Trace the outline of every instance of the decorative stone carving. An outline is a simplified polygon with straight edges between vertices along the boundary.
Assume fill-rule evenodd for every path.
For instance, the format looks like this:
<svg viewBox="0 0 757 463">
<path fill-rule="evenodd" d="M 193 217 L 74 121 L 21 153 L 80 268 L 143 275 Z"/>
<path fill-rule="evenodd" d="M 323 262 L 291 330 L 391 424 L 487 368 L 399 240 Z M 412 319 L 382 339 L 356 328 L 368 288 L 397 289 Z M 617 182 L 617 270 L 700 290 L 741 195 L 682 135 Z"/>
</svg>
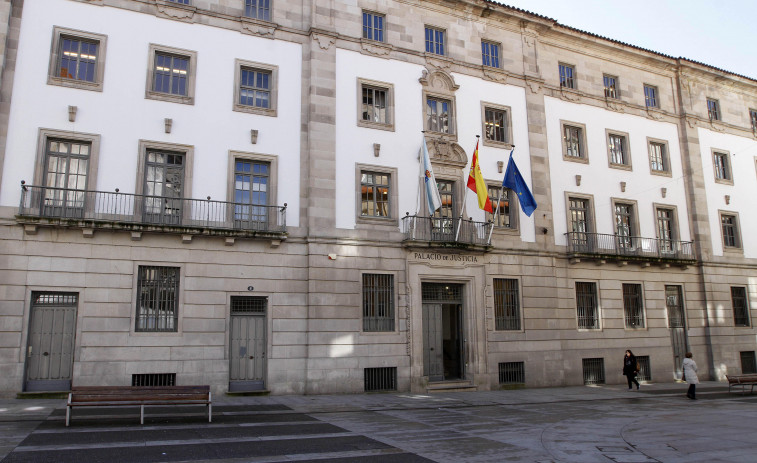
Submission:
<svg viewBox="0 0 757 463">
<path fill-rule="evenodd" d="M 442 59 L 438 59 L 437 55 L 428 55 L 427 53 L 426 58 L 427 68 L 432 69 L 444 71 L 449 70 L 451 66 L 452 62 L 449 60 Z"/>
<path fill-rule="evenodd" d="M 374 42 L 362 41 L 361 44 L 362 51 L 373 56 L 384 57 L 388 56 L 392 50 L 390 46 L 381 45 Z"/>
<path fill-rule="evenodd" d="M 428 87 L 437 90 L 445 90 L 452 93 L 460 87 L 455 82 L 452 76 L 440 70 L 434 70 L 430 72 L 427 70 L 423 70 L 422 75 L 419 81 L 424 87 Z"/>
<path fill-rule="evenodd" d="M 276 30 L 278 26 L 276 24 L 259 21 L 249 18 L 241 17 L 241 32 L 246 34 L 258 36 L 260 37 L 273 39 Z"/>
<path fill-rule="evenodd" d="M 560 98 L 567 101 L 574 102 L 578 102 L 581 100 L 581 96 L 578 92 L 569 90 L 563 87 L 562 86 L 560 93 Z"/>
<path fill-rule="evenodd" d="M 696 119 L 692 117 L 686 117 L 686 121 L 689 127 L 693 129 L 694 128 L 696 128 L 698 124 Z"/>
<path fill-rule="evenodd" d="M 626 112 L 625 111 L 624 105 L 621 104 L 616 101 L 612 101 L 612 100 L 606 98 L 605 101 L 607 106 L 610 110 L 622 113 Z"/>
<path fill-rule="evenodd" d="M 650 108 L 647 108 L 647 117 L 654 120 L 660 120 L 663 118 L 663 114 L 661 112 L 654 110 Z"/>
<path fill-rule="evenodd" d="M 427 144 L 430 158 L 432 163 L 436 163 L 451 166 L 464 168 L 468 163 L 468 159 L 464 149 L 459 144 L 440 138 L 427 138 Z"/>
<path fill-rule="evenodd" d="M 486 80 L 490 80 L 495 82 L 504 84 L 507 80 L 508 76 L 504 72 L 496 70 L 487 67 L 483 67 L 483 76 Z"/>
<path fill-rule="evenodd" d="M 710 129 L 717 132 L 721 132 L 721 133 L 725 131 L 725 129 L 721 124 L 714 122 L 716 121 L 711 120 L 710 123 Z"/>
<path fill-rule="evenodd" d="M 537 94 L 541 91 L 542 87 L 541 83 L 540 82 L 528 79 L 526 82 L 527 86 L 531 92 L 531 93 L 536 94 Z"/>
<path fill-rule="evenodd" d="M 313 39 L 317 41 L 320 48 L 324 50 L 328 50 L 331 46 L 335 44 L 336 40 L 335 37 L 330 36 L 319 33 L 313 33 L 312 35 Z"/>
<path fill-rule="evenodd" d="M 196 11 L 195 7 L 173 3 L 169 3 L 164 0 L 157 0 L 156 4 L 157 8 L 157 16 L 186 22 L 192 22 Z"/>
</svg>

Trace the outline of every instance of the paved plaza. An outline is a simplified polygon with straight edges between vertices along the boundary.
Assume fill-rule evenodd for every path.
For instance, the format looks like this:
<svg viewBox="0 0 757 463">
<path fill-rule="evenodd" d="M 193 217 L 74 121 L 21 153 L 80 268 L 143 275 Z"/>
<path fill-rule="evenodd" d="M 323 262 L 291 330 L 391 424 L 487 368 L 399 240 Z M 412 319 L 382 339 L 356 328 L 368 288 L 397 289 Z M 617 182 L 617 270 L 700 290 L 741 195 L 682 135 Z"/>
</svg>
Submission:
<svg viewBox="0 0 757 463">
<path fill-rule="evenodd" d="M 640 391 L 627 391 L 624 385 L 448 393 L 424 395 L 407 393 L 311 396 L 214 397 L 213 422 L 208 424 L 204 407 L 148 407 L 144 425 L 139 425 L 139 411 L 135 408 L 90 408 L 74 410 L 71 426 L 65 427 L 65 401 L 57 399 L 0 399 L 0 457 L 2 463 L 31 462 L 81 463 L 160 462 L 340 462 L 530 462 L 534 463 L 743 462 L 757 462 L 757 394 L 730 392 L 724 383 L 706 382 L 698 386 L 698 401 L 685 398 L 686 384 L 643 384 Z"/>
</svg>

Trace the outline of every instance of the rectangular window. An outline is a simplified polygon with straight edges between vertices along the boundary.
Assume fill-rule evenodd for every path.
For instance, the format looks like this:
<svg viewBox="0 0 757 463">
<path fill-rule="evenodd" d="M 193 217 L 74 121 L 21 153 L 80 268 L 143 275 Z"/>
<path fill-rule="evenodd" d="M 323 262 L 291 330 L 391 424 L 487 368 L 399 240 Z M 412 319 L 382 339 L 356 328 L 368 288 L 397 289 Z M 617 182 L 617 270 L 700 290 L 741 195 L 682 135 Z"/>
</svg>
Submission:
<svg viewBox="0 0 757 463">
<path fill-rule="evenodd" d="M 659 246 L 661 252 L 670 252 L 675 251 L 674 240 L 677 240 L 674 219 L 674 210 L 665 208 L 656 208 L 657 230 L 657 234 Z"/>
<path fill-rule="evenodd" d="M 575 83 L 574 74 L 575 76 L 575 70 L 574 66 L 565 64 L 559 64 L 559 72 L 560 86 L 563 87 L 572 89 L 576 88 Z"/>
<path fill-rule="evenodd" d="M 756 132 L 757 132 L 757 110 L 753 109 L 749 109 L 749 116 L 752 130 Z"/>
<path fill-rule="evenodd" d="M 62 37 L 60 43 L 60 51 L 59 77 L 70 79 L 81 80 L 94 83 L 96 67 L 98 43 L 81 39 L 74 37 Z"/>
<path fill-rule="evenodd" d="M 183 153 L 155 150 L 148 150 L 146 154 L 144 185 L 143 189 L 144 193 L 143 219 L 144 223 L 151 223 L 169 225 L 176 225 L 181 224 L 183 211 L 184 157 Z"/>
<path fill-rule="evenodd" d="M 167 0 L 174 3 L 176 3 L 186 5 L 190 5 L 190 0 Z"/>
<path fill-rule="evenodd" d="M 624 310 L 625 326 L 627 328 L 644 328 L 645 324 L 644 317 L 644 312 L 642 296 L 642 289 L 640 284 L 623 284 L 622 286 Z"/>
<path fill-rule="evenodd" d="M 445 32 L 442 30 L 426 26 L 425 29 L 425 52 L 445 56 Z"/>
<path fill-rule="evenodd" d="M 432 214 L 432 228 L 431 232 L 433 241 L 455 241 L 456 230 L 453 225 L 456 218 L 456 205 L 455 182 L 444 180 L 437 180 L 437 184 L 442 206 Z"/>
<path fill-rule="evenodd" d="M 499 384 L 525 384 L 525 379 L 524 362 L 500 362 L 498 365 L 498 370 Z"/>
<path fill-rule="evenodd" d="M 757 360 L 755 355 L 755 351 L 741 351 L 740 353 L 742 374 L 757 374 Z"/>
<path fill-rule="evenodd" d="M 362 85 L 362 116 L 363 120 L 382 124 L 388 124 L 387 101 L 387 89 L 383 88 L 376 88 L 366 85 Z"/>
<path fill-rule="evenodd" d="M 713 162 L 716 181 L 732 184 L 733 180 L 731 171 L 731 167 L 728 153 L 713 151 Z"/>
<path fill-rule="evenodd" d="M 494 279 L 493 283 L 494 287 L 494 302 L 495 330 L 521 330 L 518 283 L 517 279 Z"/>
<path fill-rule="evenodd" d="M 597 298 L 596 283 L 592 282 L 575 282 L 576 291 L 577 313 L 578 329 L 598 329 L 600 328 Z"/>
<path fill-rule="evenodd" d="M 363 324 L 363 331 L 368 332 L 381 332 L 394 331 L 395 327 L 394 288 L 393 275 L 389 274 L 362 274 Z"/>
<path fill-rule="evenodd" d="M 614 207 L 617 242 L 619 248 L 624 249 L 629 249 L 634 248 L 635 243 L 633 238 L 636 233 L 636 222 L 633 204 L 621 203 L 615 203 Z"/>
<path fill-rule="evenodd" d="M 636 358 L 638 364 L 640 368 L 637 374 L 637 381 L 651 381 L 651 371 L 650 356 L 641 356 L 637 355 Z"/>
<path fill-rule="evenodd" d="M 624 166 L 630 165 L 630 157 L 628 153 L 628 145 L 626 136 L 615 133 L 608 133 L 608 147 L 611 165 Z"/>
<path fill-rule="evenodd" d="M 746 327 L 750 326 L 750 321 L 747 298 L 746 287 L 731 287 L 731 294 L 735 326 Z"/>
<path fill-rule="evenodd" d="M 649 141 L 649 153 L 651 169 L 653 173 L 670 173 L 670 165 L 669 167 L 666 145 L 663 143 Z"/>
<path fill-rule="evenodd" d="M 494 43 L 485 41 L 482 41 L 482 65 L 495 68 L 499 68 L 499 52 L 500 48 L 499 44 Z"/>
<path fill-rule="evenodd" d="M 375 367 L 373 368 L 364 368 L 364 392 L 374 392 L 397 391 L 397 367 Z"/>
<path fill-rule="evenodd" d="M 711 121 L 720 121 L 720 113 L 719 104 L 718 100 L 707 98 L 707 104 L 708 116 Z"/>
<path fill-rule="evenodd" d="M 449 100 L 432 97 L 427 97 L 426 114 L 427 130 L 434 132 L 449 134 L 453 133 L 452 122 L 452 106 Z"/>
<path fill-rule="evenodd" d="M 107 37 L 103 35 L 63 28 L 56 26 L 53 32 L 53 40 L 47 84 L 70 87 L 88 90 L 102 91 L 104 71 L 104 55 Z"/>
<path fill-rule="evenodd" d="M 583 128 L 566 124 L 563 126 L 564 156 L 568 158 L 574 158 L 581 159 L 585 157 L 585 153 L 583 137 Z"/>
<path fill-rule="evenodd" d="M 657 108 L 658 104 L 657 87 L 648 85 L 644 85 L 644 89 L 645 101 L 646 107 L 651 108 Z"/>
<path fill-rule="evenodd" d="M 486 212 L 486 221 L 493 221 L 495 227 L 512 229 L 517 228 L 516 215 L 515 213 L 517 209 L 511 201 L 514 194 L 510 189 L 501 187 L 501 185 L 495 186 L 490 185 L 486 188 L 495 213 Z"/>
<path fill-rule="evenodd" d="M 240 77 L 239 104 L 241 105 L 267 109 L 270 109 L 271 71 L 242 67 Z"/>
<path fill-rule="evenodd" d="M 604 358 L 582 358 L 582 364 L 584 384 L 586 385 L 605 384 L 605 379 Z"/>
<path fill-rule="evenodd" d="M 361 172 L 361 216 L 366 217 L 390 217 L 390 175 L 387 173 L 371 172 Z"/>
<path fill-rule="evenodd" d="M 732 214 L 721 213 L 721 222 L 723 238 L 723 244 L 725 248 L 741 248 L 740 236 L 737 216 Z"/>
<path fill-rule="evenodd" d="M 270 21 L 270 0 L 245 0 L 245 16 L 247 17 L 265 21 Z"/>
<path fill-rule="evenodd" d="M 176 267 L 138 266 L 137 299 L 136 332 L 176 332 L 178 324 L 179 278 L 180 269 Z"/>
<path fill-rule="evenodd" d="M 583 252 L 593 252 L 595 247 L 594 244 L 595 238 L 592 232 L 592 226 L 590 218 L 590 199 L 570 197 L 568 198 L 569 212 L 568 210 L 569 229 L 569 244 L 574 251 Z"/>
<path fill-rule="evenodd" d="M 619 99 L 619 90 L 617 84 L 617 77 L 606 75 L 603 76 L 605 98 Z"/>
<path fill-rule="evenodd" d="M 267 230 L 268 217 L 270 170 L 270 163 L 248 159 L 236 158 L 235 162 L 234 183 L 234 212 L 235 228 L 258 230 Z"/>
<path fill-rule="evenodd" d="M 379 42 L 384 42 L 384 26 L 385 16 L 378 14 L 364 11 L 362 17 L 362 38 Z"/>
<path fill-rule="evenodd" d="M 82 142 L 73 140 L 53 139 L 48 139 L 45 154 L 45 160 L 43 205 L 42 216 L 53 217 L 80 218 L 84 216 L 84 212 L 90 160 L 91 143 Z"/>
<path fill-rule="evenodd" d="M 485 116 L 485 138 L 487 141 L 499 143 L 509 143 L 508 122 L 508 115 L 506 110 L 502 109 L 486 107 L 484 110 Z"/>
<path fill-rule="evenodd" d="M 186 104 L 194 104 L 195 71 L 196 67 L 196 52 L 151 44 L 149 50 L 151 63 L 148 69 L 148 86 L 146 94 L 147 98 Z"/>
</svg>

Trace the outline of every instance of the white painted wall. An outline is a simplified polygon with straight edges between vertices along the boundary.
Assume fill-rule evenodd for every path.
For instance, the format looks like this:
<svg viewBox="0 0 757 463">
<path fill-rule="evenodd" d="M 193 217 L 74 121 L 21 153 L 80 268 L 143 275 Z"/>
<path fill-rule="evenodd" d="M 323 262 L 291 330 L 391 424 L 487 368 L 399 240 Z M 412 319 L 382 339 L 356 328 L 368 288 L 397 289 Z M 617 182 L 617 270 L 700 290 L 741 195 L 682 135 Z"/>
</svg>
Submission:
<svg viewBox="0 0 757 463">
<path fill-rule="evenodd" d="M 545 106 L 556 245 L 565 245 L 568 228 L 565 192 L 593 195 L 594 201 L 596 233 L 614 234 L 614 215 L 612 209 L 612 198 L 637 200 L 639 227 L 641 237 L 656 238 L 656 220 L 653 203 L 676 206 L 678 218 L 679 240 L 687 241 L 691 240 L 677 127 L 672 124 L 546 97 Z M 561 120 L 585 124 L 589 163 L 585 164 L 563 160 Z M 609 168 L 606 136 L 606 128 L 628 133 L 632 171 Z M 667 140 L 672 176 L 668 177 L 651 174 L 646 137 Z M 626 192 L 621 192 L 620 181 L 626 181 Z M 576 175 L 581 175 L 581 186 L 576 186 Z M 666 197 L 662 198 L 661 191 L 663 187 L 667 189 Z"/>
<path fill-rule="evenodd" d="M 719 210 L 738 213 L 744 257 L 751 258 L 757 257 L 757 240 L 751 232 L 757 228 L 757 216 L 754 212 L 754 199 L 757 195 L 757 142 L 753 139 L 720 133 L 704 128 L 698 128 L 698 136 L 700 144 L 701 165 L 707 199 L 707 210 L 709 215 L 713 254 L 717 256 L 723 256 L 722 231 L 719 220 Z M 713 149 L 730 154 L 731 169 L 733 176 L 733 185 L 716 183 L 712 153 Z M 726 204 L 725 195 L 730 195 L 730 204 Z"/>
<path fill-rule="evenodd" d="M 355 164 L 370 164 L 396 168 L 398 173 L 399 217 L 416 213 L 418 203 L 419 165 L 418 154 L 422 141 L 423 120 L 425 109 L 420 78 L 425 67 L 403 62 L 386 60 L 338 48 L 336 56 L 337 81 L 336 136 L 336 224 L 338 228 L 353 229 L 356 223 Z M 514 157 L 523 176 L 530 183 L 531 173 L 524 88 L 498 84 L 459 74 L 453 74 L 455 81 L 460 87 L 455 94 L 458 142 L 465 150 L 470 163 L 476 143 L 476 135 L 482 135 L 481 101 L 510 106 L 512 111 L 514 141 L 517 147 Z M 392 84 L 395 92 L 395 132 L 357 126 L 358 77 Z M 479 148 L 480 166 L 485 179 L 501 183 L 504 174 L 498 173 L 496 162 L 501 159 L 506 165 L 509 152 L 503 149 L 486 147 L 481 144 Z M 467 189 L 466 216 L 483 222 L 485 213 L 479 209 L 473 192 Z M 521 238 L 525 241 L 535 241 L 533 220 L 521 212 L 520 223 Z M 470 165 L 461 173 L 460 182 L 467 182 Z M 381 144 L 380 157 L 374 157 L 373 143 Z"/>
<path fill-rule="evenodd" d="M 17 206 L 20 198 L 20 180 L 32 183 L 39 127 L 45 128 L 101 134 L 101 146 L 98 178 L 89 188 L 105 191 L 135 192 L 139 139 L 191 145 L 195 147 L 193 191 L 185 193 L 188 197 L 225 200 L 229 178 L 227 171 L 229 150 L 275 155 L 279 158 L 278 187 L 278 204 L 288 203 L 287 225 L 299 226 L 301 83 L 301 45 L 254 37 L 237 32 L 161 19 L 148 15 L 63 0 L 25 0 L 24 6 L 0 202 L 4 206 Z M 46 85 L 53 28 L 57 26 L 108 35 L 103 93 Z M 194 106 L 144 99 L 150 43 L 196 51 L 198 64 Z M 232 111 L 235 58 L 279 66 L 277 118 Z M 68 105 L 78 106 L 76 123 L 68 122 Z M 172 134 L 164 133 L 164 118 L 173 118 Z M 258 143 L 253 145 L 250 141 L 250 129 L 259 129 Z"/>
</svg>

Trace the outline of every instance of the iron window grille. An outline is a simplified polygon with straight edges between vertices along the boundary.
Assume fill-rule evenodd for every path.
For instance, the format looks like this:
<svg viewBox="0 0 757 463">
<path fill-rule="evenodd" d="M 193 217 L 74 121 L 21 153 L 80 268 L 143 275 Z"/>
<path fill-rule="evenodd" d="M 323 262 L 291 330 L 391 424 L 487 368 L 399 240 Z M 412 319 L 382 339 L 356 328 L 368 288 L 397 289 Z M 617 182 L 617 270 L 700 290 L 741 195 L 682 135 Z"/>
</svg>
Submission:
<svg viewBox="0 0 757 463">
<path fill-rule="evenodd" d="M 390 122 L 388 118 L 387 89 L 383 88 L 379 88 L 363 85 L 362 88 L 362 119 L 365 121 L 387 124 Z"/>
<path fill-rule="evenodd" d="M 367 332 L 381 332 L 394 331 L 395 327 L 395 311 L 393 279 L 393 275 L 389 274 L 363 274 L 362 279 L 363 319 L 363 330 Z"/>
<path fill-rule="evenodd" d="M 153 91 L 167 94 L 184 96 L 188 96 L 188 87 L 189 67 L 190 59 L 187 57 L 156 52 L 155 56 L 153 86 Z"/>
<path fill-rule="evenodd" d="M 657 88 L 653 86 L 644 85 L 644 89 L 645 101 L 646 107 L 650 108 L 654 108 L 658 107 Z"/>
<path fill-rule="evenodd" d="M 582 129 L 579 127 L 564 125 L 564 134 L 563 134 L 565 142 L 566 156 L 574 158 L 584 158 L 584 153 L 582 135 Z"/>
<path fill-rule="evenodd" d="M 651 375 L 650 356 L 636 356 L 636 360 L 640 368 L 637 374 L 637 381 L 644 381 L 648 382 L 652 380 Z"/>
<path fill-rule="evenodd" d="M 721 222 L 723 237 L 723 243 L 726 248 L 740 248 L 740 242 L 738 230 L 738 226 L 736 216 L 727 214 L 723 214 L 721 217 Z"/>
<path fill-rule="evenodd" d="M 603 77 L 604 85 L 604 93 L 606 98 L 619 99 L 619 93 L 617 85 L 617 78 L 613 76 L 606 75 Z"/>
<path fill-rule="evenodd" d="M 649 148 L 650 162 L 652 171 L 659 172 L 669 172 L 669 168 L 665 144 L 661 143 L 653 142 L 649 142 Z"/>
<path fill-rule="evenodd" d="M 748 327 L 750 324 L 746 291 L 746 287 L 731 287 L 731 295 L 735 326 Z"/>
<path fill-rule="evenodd" d="M 240 71 L 239 105 L 268 109 L 271 107 L 271 72 L 257 69 L 242 67 Z"/>
<path fill-rule="evenodd" d="M 59 293 L 33 292 L 33 306 L 76 306 L 78 299 L 78 293 Z"/>
<path fill-rule="evenodd" d="M 488 193 L 492 206 L 496 213 L 496 209 L 499 208 L 499 211 L 496 215 L 496 220 L 493 226 L 500 228 L 516 228 L 515 213 L 515 205 L 511 202 L 512 190 L 498 186 L 487 186 Z M 485 213 L 487 221 L 494 221 L 494 214 L 487 212 Z"/>
<path fill-rule="evenodd" d="M 266 21 L 270 21 L 270 0 L 245 0 L 245 16 L 256 19 Z"/>
<path fill-rule="evenodd" d="M 462 285 L 456 284 L 434 283 L 422 283 L 422 298 L 423 302 L 445 302 L 449 303 L 458 302 L 462 302 L 463 295 L 462 290 Z"/>
<path fill-rule="evenodd" d="M 563 87 L 573 89 L 575 88 L 575 81 L 574 79 L 575 69 L 573 66 L 565 64 L 559 64 L 559 69 L 560 87 Z"/>
<path fill-rule="evenodd" d="M 622 286 L 624 309 L 625 326 L 628 328 L 644 328 L 645 324 L 641 284 L 623 284 Z"/>
<path fill-rule="evenodd" d="M 482 64 L 488 67 L 499 68 L 499 45 L 491 42 L 482 41 Z"/>
<path fill-rule="evenodd" d="M 173 332 L 177 331 L 179 291 L 179 267 L 140 266 L 138 272 L 137 301 L 136 332 Z"/>
<path fill-rule="evenodd" d="M 376 392 L 397 391 L 397 367 L 378 367 L 376 368 L 364 368 L 364 392 Z"/>
<path fill-rule="evenodd" d="M 713 158 L 715 174 L 715 179 L 720 180 L 731 181 L 732 179 L 728 153 L 717 152 L 713 152 Z"/>
<path fill-rule="evenodd" d="M 500 385 L 513 384 L 525 384 L 525 375 L 524 362 L 501 362 L 498 364 L 499 372 L 498 376 Z"/>
<path fill-rule="evenodd" d="M 613 134 L 609 134 L 608 141 L 611 159 L 611 164 L 622 165 L 627 165 L 629 164 L 628 160 L 626 143 L 626 139 L 624 136 Z"/>
<path fill-rule="evenodd" d="M 708 98 L 707 100 L 707 104 L 708 116 L 711 121 L 719 121 L 720 117 L 719 102 L 716 100 Z"/>
<path fill-rule="evenodd" d="M 363 12 L 362 19 L 362 38 L 379 42 L 384 42 L 384 26 L 385 16 L 370 12 Z"/>
<path fill-rule="evenodd" d="M 581 329 L 600 329 L 597 301 L 596 283 L 592 282 L 576 282 L 576 291 L 577 311 L 578 327 Z"/>
<path fill-rule="evenodd" d="M 495 142 L 505 143 L 509 143 L 509 135 L 507 129 L 507 124 L 508 120 L 507 115 L 507 111 L 499 109 L 491 108 L 486 107 L 484 112 L 485 114 L 485 136 L 487 140 Z"/>
<path fill-rule="evenodd" d="M 249 315 L 251 314 L 256 315 L 266 315 L 268 299 L 264 296 L 232 296 L 230 299 L 230 314 L 240 315 L 244 314 Z"/>
<path fill-rule="evenodd" d="M 494 279 L 494 300 L 495 330 L 521 330 L 519 299 L 518 279 Z"/>
<path fill-rule="evenodd" d="M 147 373 L 143 374 L 132 374 L 132 386 L 150 386 L 148 387 L 172 386 L 176 386 L 176 373 Z"/>
<path fill-rule="evenodd" d="M 60 45 L 58 69 L 58 77 L 89 82 L 95 82 L 97 67 L 97 63 L 99 42 L 89 41 L 74 37 L 61 36 Z"/>
<path fill-rule="evenodd" d="M 588 385 L 605 384 L 605 377 L 604 358 L 584 358 L 582 361 L 584 385 Z"/>
<path fill-rule="evenodd" d="M 390 217 L 390 175 L 386 173 L 372 172 L 361 172 L 361 216 L 368 217 Z"/>
<path fill-rule="evenodd" d="M 442 30 L 430 27 L 425 27 L 425 52 L 445 56 L 445 32 Z"/>
<path fill-rule="evenodd" d="M 740 354 L 742 374 L 757 374 L 757 360 L 755 356 L 755 351 L 741 351 Z"/>
</svg>

